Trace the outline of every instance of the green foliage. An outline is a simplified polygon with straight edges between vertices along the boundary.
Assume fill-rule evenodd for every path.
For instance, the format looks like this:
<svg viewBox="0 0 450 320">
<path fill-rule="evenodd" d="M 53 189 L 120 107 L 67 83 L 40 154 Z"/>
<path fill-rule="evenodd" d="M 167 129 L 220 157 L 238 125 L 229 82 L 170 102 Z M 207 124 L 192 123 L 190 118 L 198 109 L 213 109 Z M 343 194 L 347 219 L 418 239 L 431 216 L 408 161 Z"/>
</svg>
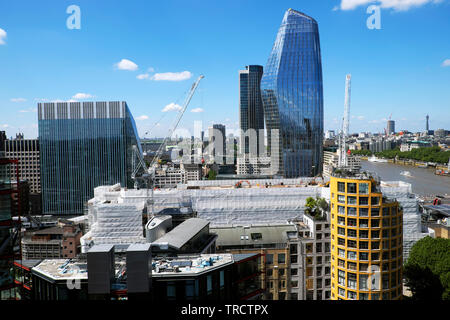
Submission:
<svg viewBox="0 0 450 320">
<path fill-rule="evenodd" d="M 307 197 L 305 205 L 306 207 L 305 212 L 310 215 L 317 219 L 321 219 L 325 217 L 324 216 L 323 213 L 328 210 L 328 203 L 324 198 L 320 198 L 318 197 L 315 199 L 311 197 Z"/>
<path fill-rule="evenodd" d="M 444 164 L 448 163 L 450 156 L 450 151 L 442 151 L 439 147 L 435 146 L 436 147 L 426 147 L 413 149 L 410 151 L 405 152 L 401 152 L 398 147 L 392 150 L 386 150 L 381 152 L 373 153 L 369 150 L 353 150 L 352 154 L 356 155 L 369 156 L 374 155 L 378 157 L 392 159 L 396 158 L 401 159 L 409 159 L 418 161 L 429 162 L 433 162 L 437 163 Z"/>
<path fill-rule="evenodd" d="M 210 170 L 208 173 L 208 180 L 216 180 L 217 172 L 213 170 Z"/>
<path fill-rule="evenodd" d="M 421 299 L 425 297 L 431 298 L 433 292 L 438 292 L 440 297 L 445 300 L 450 300 L 450 239 L 425 237 L 417 242 L 411 249 L 407 263 L 405 265 L 405 276 L 407 280 L 407 284 L 413 293 L 413 299 Z"/>
</svg>

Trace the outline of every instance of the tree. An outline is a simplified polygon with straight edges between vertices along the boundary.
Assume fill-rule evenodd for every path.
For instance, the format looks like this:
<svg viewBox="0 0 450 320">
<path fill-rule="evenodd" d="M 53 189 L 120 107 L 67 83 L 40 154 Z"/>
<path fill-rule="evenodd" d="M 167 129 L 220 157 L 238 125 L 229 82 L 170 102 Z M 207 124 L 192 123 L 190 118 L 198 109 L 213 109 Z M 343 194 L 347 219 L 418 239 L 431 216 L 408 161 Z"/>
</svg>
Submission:
<svg viewBox="0 0 450 320">
<path fill-rule="evenodd" d="M 210 170 L 208 173 L 208 180 L 216 180 L 217 172 L 213 170 Z"/>
<path fill-rule="evenodd" d="M 406 283 L 413 293 L 413 299 L 438 299 L 450 300 L 450 239 L 425 237 L 417 242 L 411 249 L 409 257 L 404 267 L 404 274 L 406 278 Z"/>
</svg>

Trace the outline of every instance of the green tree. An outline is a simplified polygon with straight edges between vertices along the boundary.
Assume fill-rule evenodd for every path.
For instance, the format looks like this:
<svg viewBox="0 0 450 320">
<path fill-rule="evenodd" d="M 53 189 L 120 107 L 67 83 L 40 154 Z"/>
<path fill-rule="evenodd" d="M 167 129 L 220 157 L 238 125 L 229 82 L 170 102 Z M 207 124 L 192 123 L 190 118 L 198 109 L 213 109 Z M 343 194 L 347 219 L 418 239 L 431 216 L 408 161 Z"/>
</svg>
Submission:
<svg viewBox="0 0 450 320">
<path fill-rule="evenodd" d="M 450 239 L 425 237 L 417 242 L 411 249 L 409 257 L 404 267 L 404 273 L 407 285 L 411 290 L 413 294 L 413 299 L 423 299 L 427 298 L 432 299 L 438 297 L 445 300 L 450 300 Z"/>
<path fill-rule="evenodd" d="M 213 170 L 210 170 L 208 173 L 208 180 L 216 180 L 217 172 Z"/>
</svg>

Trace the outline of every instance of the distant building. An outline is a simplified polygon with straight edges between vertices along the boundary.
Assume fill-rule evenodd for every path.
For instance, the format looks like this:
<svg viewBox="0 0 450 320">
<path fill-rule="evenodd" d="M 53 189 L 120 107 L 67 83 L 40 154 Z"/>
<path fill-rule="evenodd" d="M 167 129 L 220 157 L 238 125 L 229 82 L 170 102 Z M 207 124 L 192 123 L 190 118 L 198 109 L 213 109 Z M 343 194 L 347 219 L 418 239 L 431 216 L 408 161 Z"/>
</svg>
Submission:
<svg viewBox="0 0 450 320">
<path fill-rule="evenodd" d="M 80 239 L 82 235 L 81 229 L 76 225 L 66 225 L 62 226 L 58 226 L 35 231 L 27 232 L 22 239 L 22 258 L 26 260 L 41 259 L 39 260 L 48 259 L 75 258 L 80 252 Z"/>
<path fill-rule="evenodd" d="M 225 125 L 219 124 L 215 124 L 208 128 L 209 139 L 209 143 L 208 147 L 210 151 L 210 155 L 213 159 L 213 162 L 221 164 L 226 164 L 226 130 Z"/>
<path fill-rule="evenodd" d="M 87 201 L 93 197 L 94 188 L 100 185 L 120 183 L 124 187 L 133 188 L 134 182 L 131 178 L 132 168 L 133 146 L 142 153 L 141 147 L 134 120 L 126 102 L 86 102 L 38 103 L 39 140 L 41 167 L 41 177 L 43 208 L 44 214 L 71 215 L 83 214 Z"/>
<path fill-rule="evenodd" d="M 417 148 L 427 147 L 431 147 L 432 146 L 431 143 L 423 141 L 407 141 L 409 142 L 405 142 L 400 145 L 400 150 L 401 152 L 405 152 L 410 151 Z"/>
<path fill-rule="evenodd" d="M 5 146 L 5 157 L 19 160 L 19 172 L 20 180 L 24 180 L 28 181 L 30 188 L 30 193 L 35 194 L 41 194 L 40 167 L 40 160 L 39 141 L 36 139 L 16 139 L 12 140 L 7 140 L 4 142 Z M 11 174 L 15 176 L 15 173 Z"/>
<path fill-rule="evenodd" d="M 395 121 L 393 120 L 388 120 L 387 123 L 387 133 L 388 135 L 395 134 Z"/>
<path fill-rule="evenodd" d="M 253 157 L 249 154 L 245 154 L 237 157 L 237 175 L 271 175 L 271 158 L 266 156 L 267 157 Z"/>
<path fill-rule="evenodd" d="M 338 152 L 324 151 L 323 175 L 323 177 L 330 177 L 333 171 L 333 169 L 337 168 L 339 163 L 339 156 Z M 348 155 L 347 156 L 347 161 L 348 167 L 352 170 L 359 170 L 361 167 L 361 160 L 360 156 L 356 155 L 350 155 L 352 154 Z"/>
<path fill-rule="evenodd" d="M 434 131 L 434 133 L 435 137 L 440 138 L 444 138 L 448 135 L 448 131 L 447 131 L 443 129 L 438 129 Z"/>
<path fill-rule="evenodd" d="M 246 70 L 239 70 L 239 107 L 240 113 L 241 145 L 240 154 L 251 154 L 254 158 L 264 152 L 264 112 L 261 97 L 260 85 L 263 74 L 263 67 L 258 65 L 246 66 Z M 249 132 L 249 130 L 254 131 L 255 132 Z"/>
<path fill-rule="evenodd" d="M 327 130 L 325 133 L 325 139 L 334 139 L 335 137 L 335 131 L 333 130 Z"/>
<path fill-rule="evenodd" d="M 429 129 L 429 115 L 426 115 L 426 129 L 425 129 L 428 133 Z"/>
</svg>

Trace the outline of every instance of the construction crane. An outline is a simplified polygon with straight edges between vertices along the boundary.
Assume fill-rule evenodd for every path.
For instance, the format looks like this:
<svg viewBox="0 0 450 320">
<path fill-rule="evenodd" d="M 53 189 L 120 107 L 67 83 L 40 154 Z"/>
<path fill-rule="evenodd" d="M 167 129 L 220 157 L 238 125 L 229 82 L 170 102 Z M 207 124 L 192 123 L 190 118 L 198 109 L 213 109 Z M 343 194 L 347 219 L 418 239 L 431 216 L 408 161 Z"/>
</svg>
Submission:
<svg viewBox="0 0 450 320">
<path fill-rule="evenodd" d="M 163 153 L 166 144 L 176 129 L 192 98 L 195 91 L 199 84 L 200 80 L 204 78 L 204 75 L 200 75 L 196 81 L 193 84 L 183 105 L 174 121 L 173 125 L 170 128 L 169 132 L 158 149 L 149 167 L 147 167 L 143 158 L 142 154 L 137 146 L 133 146 L 132 169 L 131 178 L 135 181 L 134 184 L 135 190 L 141 185 L 145 185 L 147 196 L 147 201 L 146 206 L 152 205 L 151 211 L 153 214 L 153 196 L 155 175 L 159 160 Z M 151 196 L 150 198 L 149 191 L 151 190 Z M 142 175 L 138 173 L 143 172 Z M 146 212 L 149 212 L 148 208 Z"/>
<path fill-rule="evenodd" d="M 346 149 L 346 140 L 348 135 L 349 127 L 350 106 L 351 86 L 351 74 L 347 74 L 346 77 L 345 91 L 344 114 L 342 128 L 342 133 L 339 137 L 339 154 L 338 167 L 345 167 L 348 165 Z"/>
</svg>

